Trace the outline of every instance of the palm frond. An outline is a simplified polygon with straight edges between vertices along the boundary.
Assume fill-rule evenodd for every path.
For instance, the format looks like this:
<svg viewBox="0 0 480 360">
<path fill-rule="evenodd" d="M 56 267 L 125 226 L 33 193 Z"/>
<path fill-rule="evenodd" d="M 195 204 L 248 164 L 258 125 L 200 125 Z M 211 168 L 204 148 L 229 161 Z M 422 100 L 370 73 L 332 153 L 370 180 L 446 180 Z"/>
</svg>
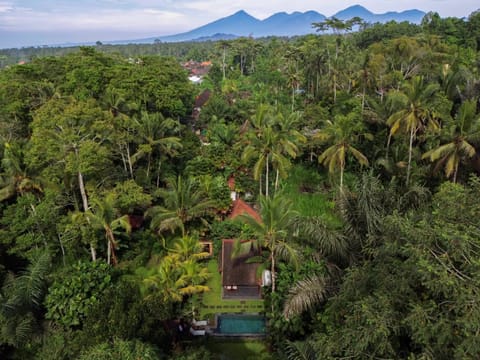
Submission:
<svg viewBox="0 0 480 360">
<path fill-rule="evenodd" d="M 288 360 L 317 360 L 317 352 L 313 344 L 309 341 L 298 341 L 294 342 L 286 340 L 285 349 L 285 354 Z"/>
<path fill-rule="evenodd" d="M 313 309 L 324 301 L 327 295 L 327 282 L 324 276 L 320 275 L 316 275 L 314 276 L 309 276 L 302 280 L 298 281 L 290 291 L 284 305 L 283 314 L 288 319 L 305 311 Z"/>
</svg>

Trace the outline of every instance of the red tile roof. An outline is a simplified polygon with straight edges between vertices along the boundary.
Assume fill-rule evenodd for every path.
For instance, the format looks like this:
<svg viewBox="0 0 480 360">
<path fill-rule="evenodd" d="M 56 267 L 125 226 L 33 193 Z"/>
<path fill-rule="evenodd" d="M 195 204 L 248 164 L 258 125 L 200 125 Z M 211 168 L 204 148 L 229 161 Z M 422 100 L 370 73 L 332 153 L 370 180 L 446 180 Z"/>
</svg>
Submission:
<svg viewBox="0 0 480 360">
<path fill-rule="evenodd" d="M 231 212 L 228 218 L 233 219 L 237 217 L 242 214 L 247 214 L 249 215 L 259 222 L 261 222 L 261 218 L 259 214 L 249 205 L 244 201 L 242 199 L 238 199 L 233 202 L 233 207 Z"/>
<path fill-rule="evenodd" d="M 232 176 L 230 176 L 228 180 L 228 186 L 231 191 L 234 191 L 235 189 L 235 178 Z"/>
</svg>

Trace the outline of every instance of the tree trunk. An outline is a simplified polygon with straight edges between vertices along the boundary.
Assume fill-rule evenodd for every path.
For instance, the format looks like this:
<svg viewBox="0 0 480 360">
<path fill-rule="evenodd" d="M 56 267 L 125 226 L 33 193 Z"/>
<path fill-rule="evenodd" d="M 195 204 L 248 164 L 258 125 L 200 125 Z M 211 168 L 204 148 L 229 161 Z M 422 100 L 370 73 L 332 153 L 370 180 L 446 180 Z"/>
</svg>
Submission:
<svg viewBox="0 0 480 360">
<path fill-rule="evenodd" d="M 88 201 L 84 184 L 83 177 L 82 173 L 79 170 L 78 174 L 78 178 L 79 186 L 83 204 L 84 212 L 88 211 L 89 208 Z M 93 243 L 90 243 L 90 249 L 92 261 L 96 261 L 96 251 L 93 245 Z"/>
<path fill-rule="evenodd" d="M 333 77 L 333 101 L 335 105 L 336 101 L 337 93 L 336 89 L 337 85 L 336 84 L 336 75 L 334 72 Z"/>
<path fill-rule="evenodd" d="M 406 185 L 408 186 L 409 184 L 411 168 L 411 164 L 413 148 L 413 142 L 415 131 L 414 127 L 412 127 L 410 132 L 409 147 L 409 154 L 408 161 L 407 172 Z"/>
<path fill-rule="evenodd" d="M 64 266 L 66 266 L 65 255 L 65 251 L 61 238 L 60 234 L 57 234 L 57 235 L 59 242 L 62 254 L 62 261 Z"/>
<path fill-rule="evenodd" d="M 148 159 L 147 166 L 146 175 L 148 180 L 150 172 L 151 160 L 151 151 L 148 155 L 147 159 Z"/>
<path fill-rule="evenodd" d="M 296 87 L 292 86 L 292 108 L 291 106 L 292 112 L 294 111 L 295 97 L 295 88 Z"/>
<path fill-rule="evenodd" d="M 276 173 L 275 188 L 275 193 L 278 189 L 279 181 L 279 171 L 277 168 Z"/>
<path fill-rule="evenodd" d="M 276 280 L 275 271 L 275 258 L 272 250 L 271 259 L 271 268 L 272 286 L 272 293 L 275 293 L 276 287 L 276 283 L 275 278 Z"/>
<path fill-rule="evenodd" d="M 456 183 L 457 179 L 457 176 L 459 164 L 458 161 L 455 166 L 454 174 L 453 179 L 453 183 Z"/>
<path fill-rule="evenodd" d="M 389 154 L 389 150 L 392 136 L 390 131 L 388 137 L 387 141 L 386 152 L 386 157 L 385 157 L 388 162 Z"/>
<path fill-rule="evenodd" d="M 110 240 L 107 235 L 107 264 L 110 265 L 111 261 L 111 244 Z"/>
<path fill-rule="evenodd" d="M 110 265 L 112 262 L 114 266 L 115 265 L 117 264 L 117 260 L 115 252 L 115 239 L 113 233 L 113 231 L 109 228 L 106 229 L 107 247 L 107 263 Z"/>
<path fill-rule="evenodd" d="M 341 164 L 340 173 L 341 171 L 340 176 L 340 191 L 342 195 L 343 193 L 343 186 L 344 170 L 344 165 L 343 163 Z"/>
<path fill-rule="evenodd" d="M 269 197 L 269 166 L 268 157 L 267 155 L 266 164 L 266 171 L 265 188 L 265 196 Z"/>
<path fill-rule="evenodd" d="M 132 164 L 130 152 L 128 142 L 126 145 L 127 158 L 129 169 L 130 175 L 132 179 L 134 178 L 133 173 L 133 166 Z"/>
<path fill-rule="evenodd" d="M 156 183 L 156 187 L 159 188 L 160 186 L 160 178 L 161 162 L 161 157 L 159 156 L 157 171 Z"/>
</svg>

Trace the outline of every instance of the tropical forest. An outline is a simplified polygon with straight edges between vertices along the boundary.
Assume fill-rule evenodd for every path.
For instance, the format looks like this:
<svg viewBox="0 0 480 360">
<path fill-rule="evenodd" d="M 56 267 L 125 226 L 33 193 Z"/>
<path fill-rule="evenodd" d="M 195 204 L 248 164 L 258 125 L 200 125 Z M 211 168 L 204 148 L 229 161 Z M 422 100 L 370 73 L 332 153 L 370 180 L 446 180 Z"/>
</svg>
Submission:
<svg viewBox="0 0 480 360">
<path fill-rule="evenodd" d="M 404 22 L 366 24 L 357 18 L 345 22 L 334 18 L 312 24 L 317 33 L 294 37 L 240 38 L 217 41 L 115 45 L 2 49 L 0 57 L 0 359 L 49 360 L 266 359 L 480 359 L 480 11 L 462 19 L 427 13 L 420 25 Z"/>
</svg>

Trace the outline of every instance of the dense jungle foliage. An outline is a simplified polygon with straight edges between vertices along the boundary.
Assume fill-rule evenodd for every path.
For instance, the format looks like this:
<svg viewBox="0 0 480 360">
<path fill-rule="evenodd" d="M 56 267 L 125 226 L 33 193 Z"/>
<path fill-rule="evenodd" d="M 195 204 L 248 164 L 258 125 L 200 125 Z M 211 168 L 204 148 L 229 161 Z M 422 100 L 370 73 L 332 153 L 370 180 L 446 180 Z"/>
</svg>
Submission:
<svg viewBox="0 0 480 360">
<path fill-rule="evenodd" d="M 364 25 L 355 33 L 341 22 L 330 21 L 313 26 L 331 28 L 333 32 L 292 38 L 240 39 L 218 42 L 60 48 L 30 48 L 0 50 L 0 359 L 212 359 L 215 355 L 203 340 L 179 337 L 175 320 L 194 318 L 197 296 L 211 290 L 206 284 L 211 275 L 200 240 L 213 240 L 214 256 L 219 252 L 221 239 L 236 237 L 249 241 L 263 267 L 272 270 L 272 286 L 263 290 L 268 346 L 272 359 L 480 359 L 480 92 L 480 11 L 465 19 L 443 18 L 429 12 L 421 24 L 395 23 Z M 235 178 L 235 191 L 257 209 L 262 221 L 245 216 L 233 221 L 227 218 L 232 205 L 228 180 Z M 212 67 L 200 85 L 189 82 L 182 60 L 212 61 Z M 211 93 L 196 119 L 191 116 L 196 99 L 207 88 Z"/>
</svg>

